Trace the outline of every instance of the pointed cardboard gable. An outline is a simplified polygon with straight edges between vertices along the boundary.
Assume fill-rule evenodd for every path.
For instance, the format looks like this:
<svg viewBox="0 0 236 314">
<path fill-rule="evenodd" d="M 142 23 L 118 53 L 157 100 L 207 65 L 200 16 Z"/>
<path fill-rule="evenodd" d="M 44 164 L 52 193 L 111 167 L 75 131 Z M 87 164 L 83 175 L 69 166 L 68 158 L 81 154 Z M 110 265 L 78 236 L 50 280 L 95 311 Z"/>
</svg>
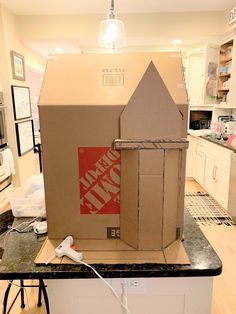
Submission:
<svg viewBox="0 0 236 314">
<path fill-rule="evenodd" d="M 167 138 L 181 138 L 182 117 L 168 90 L 156 68 L 153 62 L 151 62 L 148 67 L 136 89 L 125 108 L 120 118 L 121 134 L 121 139 L 144 139 Z"/>
</svg>

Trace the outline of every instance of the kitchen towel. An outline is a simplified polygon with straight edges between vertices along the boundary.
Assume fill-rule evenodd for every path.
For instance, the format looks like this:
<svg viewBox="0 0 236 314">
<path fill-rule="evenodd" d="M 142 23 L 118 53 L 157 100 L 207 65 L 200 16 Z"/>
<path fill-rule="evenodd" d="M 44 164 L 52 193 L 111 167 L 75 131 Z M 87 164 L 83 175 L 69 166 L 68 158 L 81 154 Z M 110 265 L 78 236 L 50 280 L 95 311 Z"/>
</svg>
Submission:
<svg viewBox="0 0 236 314">
<path fill-rule="evenodd" d="M 10 148 L 7 148 L 4 150 L 7 156 L 8 162 L 9 162 L 10 170 L 12 175 L 15 175 L 15 173 L 14 160 L 12 152 Z"/>
<path fill-rule="evenodd" d="M 10 176 L 15 174 L 14 161 L 12 153 L 10 149 L 8 148 L 7 148 L 0 152 L 2 158 L 2 163 L 0 167 L 0 175 L 1 179 L 4 179 Z"/>
</svg>

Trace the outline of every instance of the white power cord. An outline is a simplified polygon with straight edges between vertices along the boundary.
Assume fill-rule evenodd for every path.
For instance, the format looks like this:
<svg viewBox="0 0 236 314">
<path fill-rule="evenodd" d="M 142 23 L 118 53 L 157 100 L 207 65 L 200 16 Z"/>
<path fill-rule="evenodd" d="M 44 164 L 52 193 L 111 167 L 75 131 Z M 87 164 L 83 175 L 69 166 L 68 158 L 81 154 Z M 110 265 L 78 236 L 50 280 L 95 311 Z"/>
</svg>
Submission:
<svg viewBox="0 0 236 314">
<path fill-rule="evenodd" d="M 84 265 L 91 269 L 109 288 L 120 304 L 123 310 L 123 313 L 126 314 L 130 314 L 130 312 L 128 308 L 127 297 L 126 290 L 123 284 L 122 285 L 122 292 L 121 299 L 113 287 L 97 272 L 96 269 L 87 263 L 80 260 L 77 260 L 76 263 L 79 263 Z M 48 264 L 56 257 L 56 254 L 55 254 L 49 258 L 46 262 L 45 264 L 47 265 Z M 122 301 L 124 298 L 124 302 Z"/>
<path fill-rule="evenodd" d="M 123 303 L 125 306 L 126 307 L 122 309 L 124 310 L 123 313 L 125 314 L 129 314 L 129 312 L 125 309 L 128 309 L 128 303 L 127 292 L 125 283 L 123 281 L 122 286 L 122 290 L 121 299 Z"/>
<path fill-rule="evenodd" d="M 82 260 L 83 256 L 83 252 L 77 252 L 71 248 L 72 245 L 74 241 L 72 236 L 68 236 L 55 248 L 53 256 L 52 256 L 46 261 L 46 265 L 52 261 L 55 257 L 62 258 L 60 257 L 66 256 L 71 259 L 77 263 L 84 265 L 92 270 L 109 288 L 120 304 L 123 310 L 125 310 L 125 313 L 129 314 L 130 313 L 127 305 L 127 301 L 126 299 L 126 304 L 122 301 L 113 287 L 97 272 L 95 268 L 94 268 L 90 265 Z M 125 289 L 121 290 L 124 291 L 124 290 Z"/>
<path fill-rule="evenodd" d="M 41 218 L 41 216 L 39 216 L 32 219 L 33 220 L 23 222 L 18 225 L 16 227 L 12 227 L 11 226 L 10 231 L 16 230 L 14 231 L 22 232 L 26 230 L 29 226 L 39 218 Z M 26 227 L 24 229 L 20 230 L 18 228 L 23 225 L 26 224 Z"/>
<path fill-rule="evenodd" d="M 109 288 L 120 304 L 122 308 L 125 312 L 123 313 L 128 314 L 130 314 L 130 312 L 128 308 L 127 299 L 127 294 L 126 297 L 125 302 L 122 302 L 121 298 L 119 296 L 113 287 L 98 273 L 95 268 L 94 268 L 90 265 L 85 262 L 81 261 L 77 262 L 80 263 L 86 266 L 92 270 Z M 123 285 L 122 287 L 122 292 L 123 290 Z"/>
<path fill-rule="evenodd" d="M 14 231 L 14 230 L 19 232 L 23 232 L 35 221 L 39 218 L 41 218 L 41 216 L 39 216 L 32 219 L 33 220 L 23 222 L 14 227 L 10 227 L 8 231 L 7 232 L 2 234 L 0 237 L 5 236 L 3 243 L 3 249 L 5 249 L 6 242 L 7 238 L 7 236 L 10 232 Z M 20 230 L 18 228 L 24 225 L 26 224 L 26 227 Z"/>
</svg>

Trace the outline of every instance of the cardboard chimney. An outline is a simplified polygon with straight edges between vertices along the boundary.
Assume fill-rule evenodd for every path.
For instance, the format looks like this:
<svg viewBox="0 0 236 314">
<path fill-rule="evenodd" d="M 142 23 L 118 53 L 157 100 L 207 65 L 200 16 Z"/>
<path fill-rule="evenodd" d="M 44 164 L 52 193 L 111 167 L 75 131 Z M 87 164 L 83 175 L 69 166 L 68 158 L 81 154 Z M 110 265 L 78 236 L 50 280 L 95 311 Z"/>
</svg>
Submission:
<svg viewBox="0 0 236 314">
<path fill-rule="evenodd" d="M 123 54 L 97 54 L 65 55 L 56 57 L 48 61 L 39 106 L 44 169 L 45 191 L 49 238 L 58 239 L 71 235 L 78 239 L 108 239 L 119 237 L 133 248 L 140 250 L 161 250 L 182 237 L 183 227 L 185 166 L 187 142 L 187 117 L 188 107 L 180 53 L 125 53 Z"/>
</svg>

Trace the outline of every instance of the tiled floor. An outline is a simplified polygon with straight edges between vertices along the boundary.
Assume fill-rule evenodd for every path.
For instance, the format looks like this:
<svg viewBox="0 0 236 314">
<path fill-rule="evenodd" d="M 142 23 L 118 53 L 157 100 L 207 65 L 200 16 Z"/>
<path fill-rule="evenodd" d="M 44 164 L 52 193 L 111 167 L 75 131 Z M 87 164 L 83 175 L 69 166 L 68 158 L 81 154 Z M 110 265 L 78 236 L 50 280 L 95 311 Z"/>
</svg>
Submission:
<svg viewBox="0 0 236 314">
<path fill-rule="evenodd" d="M 235 266 L 236 264 L 236 226 L 222 226 L 201 226 L 201 228 L 211 244 L 217 252 L 223 263 L 223 270 L 222 274 L 214 279 L 212 310 L 212 314 L 236 314 L 236 288 L 235 290 L 236 274 Z M 30 308 L 30 310 L 27 305 L 25 309 L 21 309 L 20 306 L 19 299 L 10 314 L 46 314 L 44 306 L 37 308 L 37 298 L 38 288 L 27 288 L 28 303 Z M 186 191 L 190 192 L 199 191 L 204 191 L 195 181 L 186 181 Z M 7 282 L 0 282 L 0 297 L 1 303 L 3 297 L 4 291 L 7 285 Z M 12 287 L 12 292 L 17 291 L 17 287 Z"/>
</svg>

